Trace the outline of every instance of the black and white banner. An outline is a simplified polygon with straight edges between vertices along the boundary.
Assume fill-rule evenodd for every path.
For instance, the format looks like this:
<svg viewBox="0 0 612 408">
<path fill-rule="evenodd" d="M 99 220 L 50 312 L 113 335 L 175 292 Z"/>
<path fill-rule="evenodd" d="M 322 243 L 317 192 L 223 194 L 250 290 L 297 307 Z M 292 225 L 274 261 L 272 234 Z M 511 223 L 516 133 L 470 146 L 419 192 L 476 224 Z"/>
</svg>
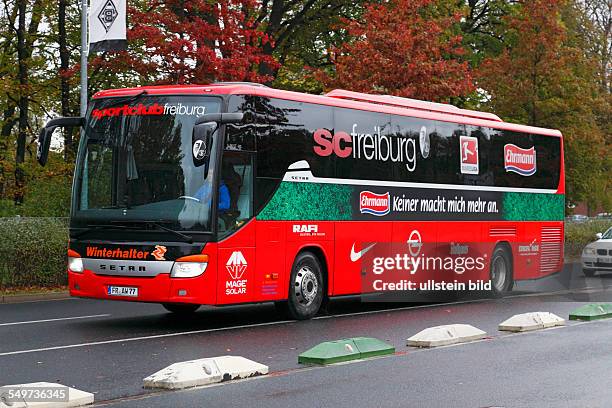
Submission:
<svg viewBox="0 0 612 408">
<path fill-rule="evenodd" d="M 91 0 L 89 16 L 89 33 L 90 53 L 115 50 L 121 50 L 126 49 L 127 45 L 126 30 L 126 0 Z"/>
</svg>

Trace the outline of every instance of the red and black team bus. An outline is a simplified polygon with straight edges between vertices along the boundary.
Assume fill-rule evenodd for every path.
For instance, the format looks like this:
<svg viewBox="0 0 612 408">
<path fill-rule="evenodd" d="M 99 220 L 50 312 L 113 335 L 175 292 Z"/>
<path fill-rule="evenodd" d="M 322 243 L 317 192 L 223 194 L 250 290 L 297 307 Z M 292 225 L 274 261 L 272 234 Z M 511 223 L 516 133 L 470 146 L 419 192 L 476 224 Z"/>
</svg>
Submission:
<svg viewBox="0 0 612 408">
<path fill-rule="evenodd" d="M 192 312 L 200 305 L 221 305 L 273 301 L 284 307 L 294 319 L 312 318 L 327 298 L 390 288 L 377 281 L 369 288 L 363 262 L 381 243 L 406 244 L 413 257 L 422 242 L 460 254 L 477 252 L 483 263 L 470 278 L 491 282 L 490 290 L 497 294 L 510 291 L 515 280 L 535 279 L 561 271 L 563 255 L 564 171 L 562 136 L 559 131 L 505 123 L 496 115 L 410 99 L 337 90 L 320 96 L 284 91 L 247 83 L 224 83 L 198 86 L 164 86 L 109 90 L 94 94 L 86 117 L 51 119 L 39 136 L 38 161 L 45 164 L 54 127 L 82 127 L 73 187 L 68 258 L 68 278 L 71 296 L 160 303 L 173 312 Z"/>
</svg>

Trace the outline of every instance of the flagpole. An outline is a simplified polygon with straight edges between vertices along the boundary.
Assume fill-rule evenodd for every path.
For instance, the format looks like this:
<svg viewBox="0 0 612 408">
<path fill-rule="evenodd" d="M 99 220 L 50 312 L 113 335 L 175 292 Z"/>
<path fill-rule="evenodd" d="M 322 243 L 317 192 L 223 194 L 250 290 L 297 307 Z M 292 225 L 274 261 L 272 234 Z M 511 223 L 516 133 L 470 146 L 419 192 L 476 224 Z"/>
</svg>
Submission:
<svg viewBox="0 0 612 408">
<path fill-rule="evenodd" d="M 80 79 L 81 84 L 80 97 L 80 116 L 84 117 L 87 111 L 88 93 L 88 72 L 87 68 L 88 62 L 88 0 L 81 0 L 81 56 Z"/>
</svg>

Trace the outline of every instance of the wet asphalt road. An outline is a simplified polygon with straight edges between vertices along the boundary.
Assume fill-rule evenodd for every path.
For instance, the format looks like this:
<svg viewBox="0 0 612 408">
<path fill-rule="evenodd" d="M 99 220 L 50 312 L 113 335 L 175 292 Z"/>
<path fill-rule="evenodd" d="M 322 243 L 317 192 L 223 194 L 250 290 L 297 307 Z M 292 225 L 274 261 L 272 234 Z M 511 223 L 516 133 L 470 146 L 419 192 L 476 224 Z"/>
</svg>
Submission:
<svg viewBox="0 0 612 408">
<path fill-rule="evenodd" d="M 270 304 L 202 309 L 191 317 L 178 319 L 157 305 L 76 299 L 0 305 L 0 385 L 42 381 L 57 382 L 95 393 L 96 403 L 113 406 L 165 407 L 214 406 L 352 406 L 479 407 L 501 406 L 540 407 L 548 406 L 605 407 L 611 404 L 612 322 L 570 323 L 566 328 L 510 336 L 497 331 L 497 324 L 514 314 L 532 311 L 549 311 L 566 318 L 571 310 L 586 303 L 598 301 L 612 301 L 612 275 L 585 279 L 575 265 L 568 265 L 563 274 L 542 281 L 521 283 L 513 295 L 504 299 L 468 298 L 457 302 L 436 304 L 398 304 L 364 303 L 358 298 L 334 300 L 325 314 L 306 322 L 285 321 Z M 271 376 L 180 392 L 159 392 L 142 389 L 143 378 L 174 362 L 227 354 L 240 355 L 270 366 Z M 324 368 L 305 368 L 297 364 L 297 355 L 322 341 L 356 336 L 377 337 L 394 345 L 398 353 L 394 356 Z M 414 350 L 405 346 L 405 339 L 427 327 L 450 323 L 468 323 L 488 332 L 491 338 L 480 342 L 432 350 Z"/>
</svg>

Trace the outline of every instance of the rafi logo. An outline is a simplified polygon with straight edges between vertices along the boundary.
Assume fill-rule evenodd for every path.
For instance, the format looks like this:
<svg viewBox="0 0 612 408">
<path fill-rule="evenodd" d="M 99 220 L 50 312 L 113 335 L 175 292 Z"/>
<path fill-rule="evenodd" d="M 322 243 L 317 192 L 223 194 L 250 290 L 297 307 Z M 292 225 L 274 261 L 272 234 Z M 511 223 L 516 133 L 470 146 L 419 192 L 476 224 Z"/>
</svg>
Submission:
<svg viewBox="0 0 612 408">
<path fill-rule="evenodd" d="M 303 224 L 294 224 L 292 227 L 293 232 L 296 233 L 317 233 L 318 231 L 318 225 L 312 224 L 307 225 Z"/>
<path fill-rule="evenodd" d="M 245 258 L 241 251 L 234 251 L 231 255 L 226 264 L 226 268 L 232 279 L 236 280 L 241 279 L 247 268 L 247 263 Z"/>
<path fill-rule="evenodd" d="M 462 174 L 479 174 L 478 141 L 477 137 L 464 136 L 460 136 L 460 169 Z"/>
<path fill-rule="evenodd" d="M 158 245 L 156 245 L 154 250 L 151 254 L 156 260 L 161 261 L 165 260 L 164 256 L 168 249 L 164 246 Z"/>
<path fill-rule="evenodd" d="M 360 198 L 359 203 L 360 213 L 365 214 L 369 214 L 377 216 L 384 216 L 390 212 L 390 196 L 389 192 L 382 194 L 378 194 L 368 191 L 362 191 L 360 194 Z"/>
<path fill-rule="evenodd" d="M 504 147 L 504 167 L 507 172 L 514 172 L 523 176 L 531 176 L 537 171 L 536 160 L 536 155 L 535 146 L 528 149 L 524 149 L 512 144 L 506 144 Z"/>
</svg>

